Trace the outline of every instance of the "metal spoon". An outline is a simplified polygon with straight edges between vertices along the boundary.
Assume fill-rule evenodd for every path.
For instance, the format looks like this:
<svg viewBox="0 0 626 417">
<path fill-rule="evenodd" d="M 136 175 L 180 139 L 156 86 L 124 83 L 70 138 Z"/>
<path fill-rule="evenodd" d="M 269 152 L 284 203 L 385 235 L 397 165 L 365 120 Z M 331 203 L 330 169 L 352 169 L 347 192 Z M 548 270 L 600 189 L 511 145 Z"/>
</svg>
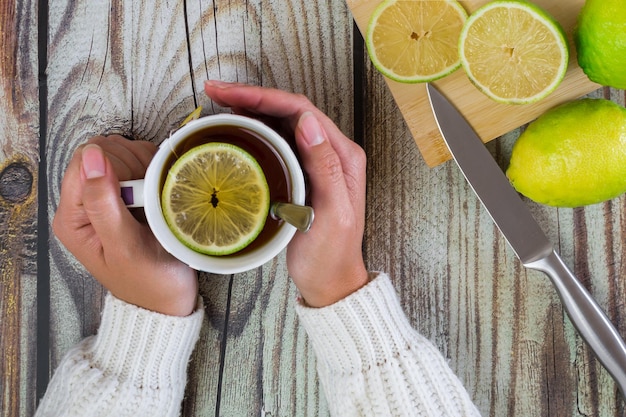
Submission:
<svg viewBox="0 0 626 417">
<path fill-rule="evenodd" d="M 314 219 L 314 212 L 312 207 L 280 202 L 275 202 L 271 204 L 270 211 L 270 215 L 275 219 L 279 218 L 294 226 L 301 232 L 306 233 L 310 228 Z"/>
</svg>

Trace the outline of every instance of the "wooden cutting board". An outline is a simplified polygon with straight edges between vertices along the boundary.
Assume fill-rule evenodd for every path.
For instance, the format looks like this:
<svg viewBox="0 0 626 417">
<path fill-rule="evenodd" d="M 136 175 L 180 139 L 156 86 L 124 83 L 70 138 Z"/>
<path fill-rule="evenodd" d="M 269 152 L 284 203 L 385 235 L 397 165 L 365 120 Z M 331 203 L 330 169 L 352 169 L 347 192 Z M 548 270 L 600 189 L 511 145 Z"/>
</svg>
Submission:
<svg viewBox="0 0 626 417">
<path fill-rule="evenodd" d="M 524 105 L 510 105 L 497 103 L 487 97 L 472 85 L 462 68 L 450 75 L 433 83 L 457 106 L 485 143 L 533 120 L 550 108 L 562 103 L 575 99 L 601 87 L 589 80 L 577 64 L 573 39 L 573 32 L 578 14 L 586 0 L 568 0 L 564 1 L 544 0 L 534 0 L 536 4 L 540 5 L 559 21 L 567 34 L 570 45 L 570 63 L 565 78 L 561 84 L 551 95 L 537 103 Z M 437 127 L 427 96 L 425 84 L 404 84 L 385 79 L 427 164 L 433 167 L 451 158 Z M 364 36 L 371 15 L 381 0 L 346 0 L 358 26 Z M 469 14 L 490 0 L 469 0 L 460 2 Z"/>
</svg>

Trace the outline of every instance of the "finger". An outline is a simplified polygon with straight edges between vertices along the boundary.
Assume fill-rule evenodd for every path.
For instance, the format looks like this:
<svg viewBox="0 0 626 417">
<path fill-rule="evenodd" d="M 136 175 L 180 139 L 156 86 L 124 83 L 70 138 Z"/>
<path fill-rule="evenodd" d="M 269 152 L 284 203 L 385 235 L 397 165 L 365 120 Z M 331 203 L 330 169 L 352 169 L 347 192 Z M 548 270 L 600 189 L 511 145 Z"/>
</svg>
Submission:
<svg viewBox="0 0 626 417">
<path fill-rule="evenodd" d="M 359 213 L 365 209 L 366 178 L 366 160 L 364 151 L 357 145 L 345 138 L 349 147 L 339 149 L 335 144 L 328 141 L 328 145 L 325 145 L 329 136 L 317 119 L 312 113 L 306 112 L 300 120 L 296 132 L 296 141 L 303 163 L 313 185 L 313 174 L 319 170 L 326 171 L 330 169 L 340 169 L 341 173 L 342 187 L 350 198 L 353 208 Z M 330 154 L 336 155 L 325 160 L 323 154 L 317 154 L 317 145 L 324 145 L 331 149 L 324 151 Z M 320 184 L 312 188 L 318 193 L 324 186 L 324 181 L 332 181 L 321 173 L 318 175 Z M 335 156 L 339 161 L 332 161 Z"/>
<path fill-rule="evenodd" d="M 304 112 L 309 111 L 315 113 L 319 120 L 325 124 L 329 124 L 328 128 L 338 129 L 331 120 L 312 104 L 305 96 L 276 89 L 242 84 L 210 80 L 205 83 L 205 93 L 212 99 L 219 102 L 222 106 L 231 107 L 241 113 L 269 116 L 287 120 L 292 131 L 294 131 L 299 119 Z"/>
<path fill-rule="evenodd" d="M 81 157 L 81 152 L 84 145 L 80 145 L 76 150 L 66 169 L 61 185 L 61 189 L 59 203 L 52 224 L 53 230 L 55 234 L 64 245 L 71 245 L 71 241 L 74 236 L 75 230 L 79 230 L 89 221 L 84 214 L 82 203 Z"/>
<path fill-rule="evenodd" d="M 296 140 L 302 161 L 303 168 L 307 172 L 312 190 L 311 198 L 314 209 L 322 211 L 333 210 L 339 207 L 343 208 L 353 206 L 349 198 L 350 194 L 345 181 L 343 168 L 341 160 L 328 140 L 328 136 L 312 113 L 305 112 L 299 122 L 296 131 Z"/>
<path fill-rule="evenodd" d="M 59 202 L 60 206 L 64 205 L 77 206 L 82 204 L 81 199 L 82 191 L 80 186 L 81 182 L 80 178 L 81 160 L 81 152 L 84 145 L 80 145 L 75 151 L 67 167 L 63 178 L 61 184 L 60 200 Z"/>
<path fill-rule="evenodd" d="M 81 169 L 83 177 L 82 190 L 82 203 L 90 222 L 104 249 L 115 247 L 122 243 L 121 236 L 132 236 L 138 225 L 124 204 L 120 196 L 118 179 L 113 170 L 112 165 L 105 155 L 104 151 L 98 145 L 90 144 L 82 148 L 81 159 Z"/>
<path fill-rule="evenodd" d="M 155 144 L 151 142 L 142 140 L 131 140 L 119 135 L 111 135 L 106 137 L 108 141 L 116 143 L 120 145 L 134 155 L 140 162 L 143 167 L 147 167 L 158 150 Z"/>
<path fill-rule="evenodd" d="M 358 146 L 346 137 L 330 118 L 320 110 L 303 95 L 290 93 L 281 90 L 235 83 L 227 83 L 220 81 L 210 80 L 205 82 L 205 93 L 213 100 L 222 106 L 231 107 L 239 114 L 254 115 L 263 115 L 285 119 L 290 130 L 294 131 L 302 115 L 307 111 L 313 113 L 328 135 L 328 140 L 343 159 L 349 159 L 354 152 L 358 152 Z"/>
<path fill-rule="evenodd" d="M 120 180 L 124 180 L 135 179 L 143 177 L 150 161 L 156 151 L 156 147 L 149 142 L 129 140 L 118 135 L 107 136 L 109 137 L 100 136 L 92 138 L 87 142 L 98 145 L 103 149 L 111 163 L 114 171 Z"/>
<path fill-rule="evenodd" d="M 226 83 L 221 81 L 211 80 L 205 82 L 205 93 L 213 100 L 224 106 L 241 108 L 256 114 L 263 114 L 280 118 L 287 118 L 296 117 L 300 112 L 305 111 L 300 109 L 303 104 L 308 107 L 307 103 L 293 103 L 295 98 L 301 101 L 307 100 L 302 97 L 279 90 L 235 83 Z"/>
<path fill-rule="evenodd" d="M 61 185 L 61 193 L 58 207 L 52 224 L 55 235 L 64 243 L 69 244 L 72 237 L 78 233 L 76 230 L 80 229 L 89 222 L 84 213 L 82 202 L 81 163 L 83 144 L 76 149 L 66 169 Z M 118 176 L 125 179 L 140 178 L 144 176 L 146 168 L 156 152 L 156 146 L 150 142 L 129 140 L 119 135 L 93 137 L 87 143 L 99 144 L 111 157 L 112 163 Z M 125 157 L 117 157 L 118 154 L 130 154 Z M 132 169 L 128 169 L 127 165 L 132 165 Z"/>
<path fill-rule="evenodd" d="M 136 179 L 135 175 L 140 175 L 142 164 L 127 148 L 119 143 L 104 136 L 98 136 L 89 139 L 87 143 L 90 144 L 98 145 L 106 155 L 108 160 L 111 162 L 113 169 L 119 179 L 123 180 Z"/>
</svg>

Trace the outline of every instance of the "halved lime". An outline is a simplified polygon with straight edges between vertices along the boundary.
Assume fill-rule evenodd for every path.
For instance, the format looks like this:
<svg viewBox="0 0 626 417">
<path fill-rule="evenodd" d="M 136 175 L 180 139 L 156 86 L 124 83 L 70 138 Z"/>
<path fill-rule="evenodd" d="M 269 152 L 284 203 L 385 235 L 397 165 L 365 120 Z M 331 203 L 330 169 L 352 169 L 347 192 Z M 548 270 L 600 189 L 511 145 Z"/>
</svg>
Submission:
<svg viewBox="0 0 626 417">
<path fill-rule="evenodd" d="M 395 81 L 407 83 L 428 82 L 444 77 L 460 67 L 458 48 L 458 38 L 468 14 L 456 0 L 435 1 L 415 0 L 386 0 L 377 7 L 370 20 L 366 36 L 367 49 L 373 64 L 382 74 Z"/>
<path fill-rule="evenodd" d="M 564 78 L 568 65 L 569 53 L 566 37 L 560 24 L 544 10 L 533 4 L 522 0 L 498 0 L 489 3 L 475 11 L 467 20 L 460 36 L 459 49 L 462 64 L 469 78 L 476 87 L 491 98 L 499 102 L 514 104 L 523 104 L 538 101 L 552 92 Z"/>
<path fill-rule="evenodd" d="M 258 163 L 249 153 L 234 145 L 216 142 L 206 144 L 193 148 L 177 160 L 169 171 L 162 192 L 162 208 L 165 219 L 172 231 L 181 242 L 197 252 L 218 256 L 231 254 L 241 250 L 250 244 L 262 230 L 268 215 L 270 198 L 268 184 L 261 168 Z"/>
</svg>

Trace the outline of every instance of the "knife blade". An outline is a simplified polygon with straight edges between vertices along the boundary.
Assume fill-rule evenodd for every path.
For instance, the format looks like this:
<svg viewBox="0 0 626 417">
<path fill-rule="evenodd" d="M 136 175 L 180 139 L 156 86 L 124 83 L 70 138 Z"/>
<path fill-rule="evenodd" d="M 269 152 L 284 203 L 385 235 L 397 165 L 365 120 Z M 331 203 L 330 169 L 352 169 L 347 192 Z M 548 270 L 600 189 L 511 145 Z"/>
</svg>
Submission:
<svg viewBox="0 0 626 417">
<path fill-rule="evenodd" d="M 532 216 L 529 209 L 510 183 L 475 131 L 458 110 L 432 84 L 427 84 L 427 92 L 435 119 L 442 136 L 450 152 L 467 181 L 517 256 L 525 267 L 543 272 L 550 278 L 572 323 L 598 359 L 615 380 L 622 396 L 626 398 L 626 344 L 601 308 L 562 260 L 545 234 Z"/>
</svg>

